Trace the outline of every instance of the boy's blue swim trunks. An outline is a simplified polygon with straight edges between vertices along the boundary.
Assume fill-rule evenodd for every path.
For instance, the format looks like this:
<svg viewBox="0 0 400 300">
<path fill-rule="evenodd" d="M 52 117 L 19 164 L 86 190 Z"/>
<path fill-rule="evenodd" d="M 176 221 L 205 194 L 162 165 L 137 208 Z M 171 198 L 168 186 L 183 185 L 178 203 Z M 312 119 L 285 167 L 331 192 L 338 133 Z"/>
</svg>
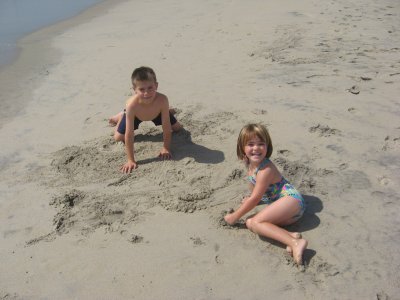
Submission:
<svg viewBox="0 0 400 300">
<path fill-rule="evenodd" d="M 120 123 L 117 130 L 120 134 L 125 134 L 126 128 L 126 114 L 124 111 L 124 114 Z M 162 125 L 161 112 L 157 117 L 152 120 L 152 121 L 156 126 L 161 125 Z M 134 130 L 138 129 L 139 125 L 143 121 L 135 117 L 134 122 Z M 170 121 L 171 125 L 174 125 L 177 121 L 173 114 L 171 112 L 169 113 L 170 117 Z"/>
</svg>

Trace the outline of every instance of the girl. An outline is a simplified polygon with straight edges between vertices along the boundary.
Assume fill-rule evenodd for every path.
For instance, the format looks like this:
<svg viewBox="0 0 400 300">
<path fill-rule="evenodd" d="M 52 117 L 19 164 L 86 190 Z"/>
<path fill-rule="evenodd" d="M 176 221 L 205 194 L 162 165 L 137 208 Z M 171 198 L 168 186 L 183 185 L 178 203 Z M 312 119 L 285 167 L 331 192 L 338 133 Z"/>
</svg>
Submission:
<svg viewBox="0 0 400 300">
<path fill-rule="evenodd" d="M 238 158 L 244 161 L 248 169 L 248 179 L 250 182 L 251 195 L 244 198 L 239 208 L 232 213 L 227 214 L 224 218 L 227 223 L 232 225 L 261 202 L 263 204 L 268 204 L 265 208 L 255 215 L 246 220 L 246 225 L 249 230 L 262 236 L 276 240 L 287 245 L 287 251 L 291 254 L 298 265 L 302 265 L 302 259 L 303 253 L 307 246 L 307 241 L 301 237 L 301 233 L 296 233 L 290 232 L 280 227 L 294 223 L 303 215 L 305 208 L 305 202 L 301 195 L 281 174 L 273 163 L 269 160 L 273 149 L 271 139 L 267 130 L 263 125 L 257 124 L 248 124 L 241 129 L 237 143 L 237 154 Z"/>
</svg>

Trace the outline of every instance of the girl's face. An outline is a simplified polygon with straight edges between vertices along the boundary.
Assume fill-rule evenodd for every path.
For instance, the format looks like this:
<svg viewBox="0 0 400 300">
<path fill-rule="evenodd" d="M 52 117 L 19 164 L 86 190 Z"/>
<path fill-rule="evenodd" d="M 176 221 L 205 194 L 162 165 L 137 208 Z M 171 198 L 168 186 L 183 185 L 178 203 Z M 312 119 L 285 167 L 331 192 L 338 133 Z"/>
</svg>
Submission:
<svg viewBox="0 0 400 300">
<path fill-rule="evenodd" d="M 134 90 L 141 100 L 145 102 L 149 102 L 153 100 L 155 97 L 158 85 L 156 82 L 152 81 L 135 81 Z"/>
<path fill-rule="evenodd" d="M 245 154 L 248 159 L 250 164 L 255 165 L 257 165 L 261 163 L 266 156 L 267 152 L 267 147 L 266 143 L 256 136 L 255 136 L 251 138 L 250 138 L 245 145 L 244 150 Z"/>
</svg>

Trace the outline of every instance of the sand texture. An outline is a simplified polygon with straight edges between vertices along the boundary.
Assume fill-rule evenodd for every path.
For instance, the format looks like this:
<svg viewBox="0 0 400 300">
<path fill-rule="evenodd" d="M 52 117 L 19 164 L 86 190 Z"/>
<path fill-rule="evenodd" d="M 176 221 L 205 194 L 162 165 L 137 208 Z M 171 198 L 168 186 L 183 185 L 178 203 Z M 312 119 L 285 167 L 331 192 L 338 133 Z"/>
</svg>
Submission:
<svg viewBox="0 0 400 300">
<path fill-rule="evenodd" d="M 20 44 L 23 50 L 17 62 L 0 71 L 1 122 L 0 219 L 0 299 L 400 299 L 400 194 L 398 190 L 400 182 L 400 4 L 397 0 L 308 1 L 181 1 L 167 0 L 106 2 L 69 21 L 42 30 L 23 39 Z M 257 236 L 245 228 L 243 219 L 237 226 L 229 227 L 221 219 L 227 211 L 238 206 L 242 197 L 248 193 L 244 165 L 236 158 L 236 139 L 241 127 L 248 122 L 260 122 L 268 126 L 274 146 L 273 160 L 282 172 L 304 195 L 308 207 L 302 219 L 288 228 L 300 232 L 309 242 L 304 258 L 304 266 L 296 266 L 281 244 Z M 185 129 L 172 135 L 172 161 L 162 161 L 157 158 L 162 142 L 162 130 L 148 122 L 141 124 L 135 139 L 135 155 L 140 167 L 128 176 L 118 170 L 126 159 L 123 145 L 112 140 L 113 128 L 108 125 L 108 117 L 123 109 L 126 98 L 131 95 L 130 75 L 133 69 L 143 65 L 151 66 L 157 73 L 160 92 L 167 95 Z"/>
</svg>

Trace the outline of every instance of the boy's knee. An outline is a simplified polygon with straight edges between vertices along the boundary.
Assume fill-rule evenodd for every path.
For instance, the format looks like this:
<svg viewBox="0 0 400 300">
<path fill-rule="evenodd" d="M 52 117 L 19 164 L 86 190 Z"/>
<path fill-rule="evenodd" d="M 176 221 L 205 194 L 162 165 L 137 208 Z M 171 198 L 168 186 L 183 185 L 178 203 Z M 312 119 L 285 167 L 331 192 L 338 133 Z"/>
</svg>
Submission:
<svg viewBox="0 0 400 300">
<path fill-rule="evenodd" d="M 176 132 L 183 128 L 183 126 L 177 121 L 176 123 L 171 126 L 172 130 L 175 132 Z"/>
<path fill-rule="evenodd" d="M 114 140 L 117 142 L 124 142 L 124 140 L 125 136 L 120 133 L 116 131 L 114 134 Z"/>
</svg>

